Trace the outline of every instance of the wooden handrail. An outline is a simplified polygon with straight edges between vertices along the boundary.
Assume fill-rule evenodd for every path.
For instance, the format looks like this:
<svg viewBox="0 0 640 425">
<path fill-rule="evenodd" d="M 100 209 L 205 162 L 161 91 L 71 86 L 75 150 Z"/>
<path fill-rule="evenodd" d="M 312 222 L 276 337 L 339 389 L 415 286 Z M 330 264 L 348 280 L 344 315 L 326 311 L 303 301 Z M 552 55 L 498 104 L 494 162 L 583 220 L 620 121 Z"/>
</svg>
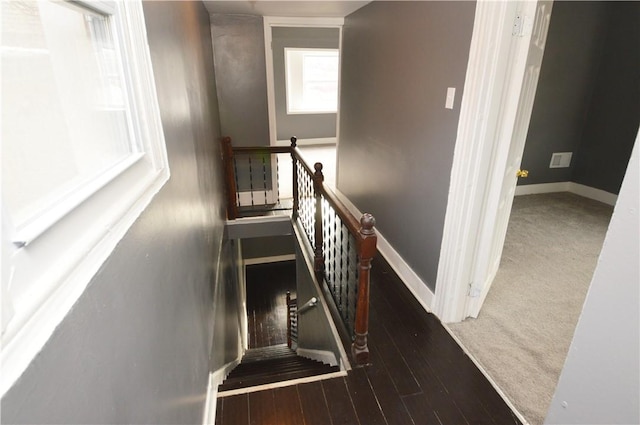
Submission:
<svg viewBox="0 0 640 425">
<path fill-rule="evenodd" d="M 291 137 L 291 146 L 232 147 L 230 137 L 223 138 L 223 158 L 228 189 L 228 217 L 231 221 L 239 215 L 236 203 L 236 191 L 233 164 L 234 154 L 280 154 L 289 153 L 292 159 L 293 181 L 293 215 L 294 221 L 298 216 L 299 204 L 298 176 L 297 172 L 299 165 L 307 173 L 313 182 L 313 187 L 315 200 L 314 235 L 314 270 L 319 280 L 323 279 L 324 269 L 322 199 L 326 200 L 355 239 L 359 265 L 358 276 L 358 296 L 355 315 L 354 330 L 355 337 L 352 347 L 352 355 L 357 364 L 366 364 L 369 360 L 368 337 L 369 311 L 369 289 L 371 262 L 376 252 L 377 238 L 375 230 L 375 219 L 371 214 L 365 213 L 359 220 L 353 216 L 344 204 L 325 183 L 322 171 L 323 167 L 321 163 L 315 163 L 312 168 L 306 161 L 297 145 L 297 138 Z M 291 344 L 291 335 L 288 334 L 288 344 Z M 290 301 L 290 295 L 287 293 L 287 305 Z"/>
</svg>

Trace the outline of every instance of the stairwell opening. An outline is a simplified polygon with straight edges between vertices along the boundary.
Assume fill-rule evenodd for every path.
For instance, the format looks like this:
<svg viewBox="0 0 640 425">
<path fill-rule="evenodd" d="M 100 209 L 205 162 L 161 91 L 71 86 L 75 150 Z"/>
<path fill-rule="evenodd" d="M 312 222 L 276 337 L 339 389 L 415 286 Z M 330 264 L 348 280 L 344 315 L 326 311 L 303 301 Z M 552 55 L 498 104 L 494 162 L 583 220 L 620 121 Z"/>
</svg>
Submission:
<svg viewBox="0 0 640 425">
<path fill-rule="evenodd" d="M 244 334 L 245 345 L 238 365 L 233 368 L 219 386 L 217 396 L 221 397 L 346 375 L 349 363 L 330 316 L 320 289 L 315 282 L 295 235 L 293 231 L 284 235 L 250 236 L 249 232 L 236 240 L 238 251 L 238 273 L 246 316 Z M 298 308 L 314 297 L 319 301 L 306 309 L 298 315 L 298 339 L 289 347 L 287 343 L 287 291 L 293 299 L 299 299 Z M 255 220 L 251 220 L 246 224 L 253 227 L 253 234 L 261 234 Z M 273 230 L 276 226 L 264 217 L 265 225 Z"/>
</svg>

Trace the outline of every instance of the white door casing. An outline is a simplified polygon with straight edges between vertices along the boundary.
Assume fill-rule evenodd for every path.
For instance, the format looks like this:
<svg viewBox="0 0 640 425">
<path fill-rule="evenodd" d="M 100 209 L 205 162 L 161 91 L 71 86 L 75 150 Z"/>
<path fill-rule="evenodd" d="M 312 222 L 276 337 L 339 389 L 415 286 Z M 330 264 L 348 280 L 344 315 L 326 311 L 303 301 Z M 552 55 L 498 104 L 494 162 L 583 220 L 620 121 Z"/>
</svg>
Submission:
<svg viewBox="0 0 640 425">
<path fill-rule="evenodd" d="M 478 1 L 474 26 L 451 177 L 450 195 L 447 207 L 433 309 L 434 313 L 444 322 L 457 322 L 478 314 L 499 264 L 516 182 L 515 174 L 521 159 L 553 2 L 506 2 Z M 514 137 L 522 139 L 517 143 L 511 144 Z"/>
<path fill-rule="evenodd" d="M 505 109 L 499 125 L 498 148 L 491 168 L 492 172 L 488 186 L 485 210 L 478 240 L 478 247 L 465 316 L 470 317 L 477 317 L 497 272 L 499 267 L 518 178 L 516 174 L 520 166 L 526 140 L 538 82 L 552 9 L 552 1 L 538 1 L 537 4 L 527 3 L 518 18 L 520 28 L 513 30 L 520 33 L 514 36 L 523 39 L 519 42 L 527 43 L 525 36 L 530 33 L 529 47 L 526 58 L 516 56 L 514 65 L 516 69 L 513 75 L 513 89 L 509 88 L 506 93 L 510 98 L 505 102 L 512 102 L 518 99 L 517 107 L 510 106 Z M 520 62 L 524 59 L 524 76 L 519 84 Z M 515 95 L 520 85 L 519 99 Z M 531 21 L 534 27 L 529 29 Z"/>
</svg>

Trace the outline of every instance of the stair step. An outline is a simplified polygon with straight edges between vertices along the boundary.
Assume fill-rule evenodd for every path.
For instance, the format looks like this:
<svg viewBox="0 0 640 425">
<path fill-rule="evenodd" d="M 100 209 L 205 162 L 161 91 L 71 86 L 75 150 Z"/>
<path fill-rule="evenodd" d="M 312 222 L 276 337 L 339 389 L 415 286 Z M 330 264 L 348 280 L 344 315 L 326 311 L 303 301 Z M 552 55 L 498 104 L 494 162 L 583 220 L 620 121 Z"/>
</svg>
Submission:
<svg viewBox="0 0 640 425">
<path fill-rule="evenodd" d="M 334 366 L 324 365 L 325 367 L 312 370 L 306 370 L 273 375 L 254 377 L 248 377 L 241 380 L 228 382 L 226 381 L 217 388 L 219 392 L 232 390 L 267 384 L 319 375 L 326 374 L 339 371 L 338 366 Z"/>
<path fill-rule="evenodd" d="M 328 365 L 318 362 L 312 362 L 297 362 L 275 367 L 253 368 L 248 369 L 240 367 L 240 366 L 230 374 L 228 375 L 227 379 L 235 379 L 253 376 L 259 376 L 276 375 L 290 372 L 308 370 L 313 370 L 326 367 Z"/>
<path fill-rule="evenodd" d="M 285 344 L 274 346 L 248 350 L 243 357 L 242 362 L 230 373 L 225 381 L 219 386 L 218 391 L 226 391 L 295 379 L 331 373 L 339 371 L 339 367 L 325 364 L 321 362 L 299 356 Z"/>
</svg>

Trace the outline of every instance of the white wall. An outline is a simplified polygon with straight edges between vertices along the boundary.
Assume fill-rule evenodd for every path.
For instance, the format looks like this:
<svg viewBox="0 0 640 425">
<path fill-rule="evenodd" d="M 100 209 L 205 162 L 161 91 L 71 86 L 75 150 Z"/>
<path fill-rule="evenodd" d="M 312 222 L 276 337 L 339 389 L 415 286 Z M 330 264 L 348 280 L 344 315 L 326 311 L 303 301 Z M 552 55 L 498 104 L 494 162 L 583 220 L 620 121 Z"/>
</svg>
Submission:
<svg viewBox="0 0 640 425">
<path fill-rule="evenodd" d="M 636 142 L 589 292 L 553 399 L 545 423 L 550 424 L 640 424 L 640 273 L 639 269 L 640 247 L 639 237 L 640 183 L 638 149 L 638 138 Z"/>
</svg>

